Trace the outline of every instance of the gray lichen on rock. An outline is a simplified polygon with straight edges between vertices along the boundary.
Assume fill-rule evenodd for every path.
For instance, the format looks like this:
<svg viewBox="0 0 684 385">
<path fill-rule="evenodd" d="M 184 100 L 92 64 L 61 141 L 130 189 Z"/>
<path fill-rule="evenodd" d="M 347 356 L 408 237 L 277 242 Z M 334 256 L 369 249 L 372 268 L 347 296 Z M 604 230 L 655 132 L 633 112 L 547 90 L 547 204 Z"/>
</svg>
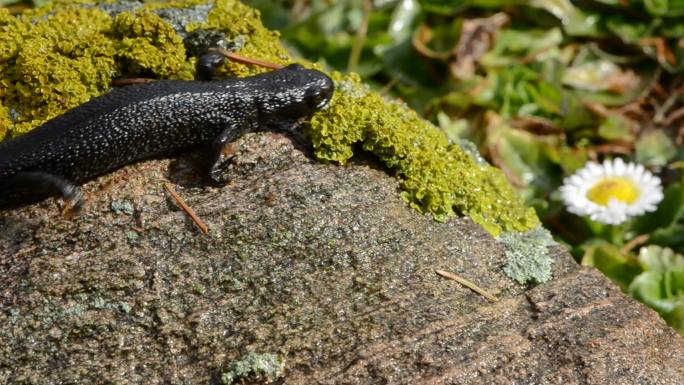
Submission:
<svg viewBox="0 0 684 385">
<path fill-rule="evenodd" d="M 500 235 L 497 239 L 504 244 L 506 259 L 506 264 L 503 269 L 506 275 L 515 280 L 520 284 L 531 283 L 543 283 L 549 281 L 552 277 L 551 269 L 554 260 L 549 252 L 548 247 L 556 244 L 549 231 L 540 226 L 530 231 L 517 233 L 513 232 L 507 232 Z"/>
<path fill-rule="evenodd" d="M 124 1 L 119 1 L 115 3 L 106 3 L 88 4 L 82 5 L 87 8 L 92 7 L 96 7 L 104 11 L 112 18 L 116 17 L 119 14 L 125 12 L 130 12 L 134 11 L 144 5 L 138 1 L 130 1 L 126 0 Z"/>
<path fill-rule="evenodd" d="M 225 385 L 230 385 L 239 380 L 248 378 L 251 380 L 260 381 L 260 383 L 269 383 L 282 376 L 285 365 L 283 360 L 272 354 L 258 354 L 251 351 L 241 359 L 233 362 L 229 365 L 228 370 L 221 375 L 221 383 Z"/>
<path fill-rule="evenodd" d="M 182 8 L 164 8 L 153 11 L 164 20 L 172 25 L 174 29 L 180 36 L 184 38 L 188 35 L 187 28 L 188 25 L 205 23 L 208 17 L 209 13 L 214 7 L 214 2 L 207 2 L 209 3 Z"/>
<path fill-rule="evenodd" d="M 198 24 L 205 23 L 208 17 L 209 13 L 214 7 L 214 2 L 208 2 L 184 7 L 161 7 L 152 11 L 173 27 L 177 34 L 184 38 L 188 33 L 186 27 L 191 24 Z M 144 4 L 138 1 L 120 1 L 113 3 L 107 3 L 83 4 L 85 8 L 95 7 L 106 12 L 112 19 L 124 12 L 134 12 L 139 9 L 143 8 Z"/>
</svg>

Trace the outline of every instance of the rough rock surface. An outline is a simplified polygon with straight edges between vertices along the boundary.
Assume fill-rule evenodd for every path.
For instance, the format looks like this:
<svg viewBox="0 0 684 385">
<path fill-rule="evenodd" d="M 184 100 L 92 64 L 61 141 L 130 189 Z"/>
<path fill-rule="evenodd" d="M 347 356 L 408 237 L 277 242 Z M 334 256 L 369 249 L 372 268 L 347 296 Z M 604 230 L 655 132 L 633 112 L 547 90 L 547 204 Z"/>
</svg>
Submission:
<svg viewBox="0 0 684 385">
<path fill-rule="evenodd" d="M 344 167 L 315 163 L 280 134 L 256 134 L 240 140 L 234 164 L 227 171 L 235 181 L 221 189 L 202 185 L 190 155 L 176 160 L 156 160 L 130 166 L 85 185 L 90 200 L 83 213 L 72 221 L 62 218 L 53 199 L 0 216 L 0 384 L 209 384 L 218 381 L 231 363 L 250 353 L 273 354 L 285 360 L 285 368 L 279 384 L 684 384 L 684 342 L 653 311 L 627 298 L 596 271 L 575 265 L 567 253 L 557 249 L 552 282 L 524 289 L 502 273 L 504 247 L 466 218 L 440 224 L 409 209 L 399 197 L 397 182 L 369 159 Z M 209 227 L 209 236 L 203 236 L 164 191 L 163 184 L 169 180 Z M 435 275 L 436 268 L 451 271 L 479 284 L 501 298 L 493 303 L 454 282 Z"/>
</svg>

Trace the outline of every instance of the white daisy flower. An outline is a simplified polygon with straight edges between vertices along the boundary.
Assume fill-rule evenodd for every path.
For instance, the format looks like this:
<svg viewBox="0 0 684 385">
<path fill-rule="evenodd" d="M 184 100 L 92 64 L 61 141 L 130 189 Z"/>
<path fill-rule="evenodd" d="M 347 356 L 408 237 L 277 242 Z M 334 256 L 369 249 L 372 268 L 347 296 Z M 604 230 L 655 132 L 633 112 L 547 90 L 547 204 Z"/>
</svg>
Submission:
<svg viewBox="0 0 684 385">
<path fill-rule="evenodd" d="M 589 162 L 573 175 L 565 178 L 560 188 L 561 196 L 569 212 L 582 216 L 589 216 L 592 220 L 606 224 L 617 225 L 632 217 L 656 210 L 658 204 L 663 198 L 663 194 L 660 179 L 648 171 L 641 165 L 630 162 L 626 164 L 622 159 L 618 158 L 613 160 L 605 160 L 602 165 L 594 162 Z"/>
</svg>

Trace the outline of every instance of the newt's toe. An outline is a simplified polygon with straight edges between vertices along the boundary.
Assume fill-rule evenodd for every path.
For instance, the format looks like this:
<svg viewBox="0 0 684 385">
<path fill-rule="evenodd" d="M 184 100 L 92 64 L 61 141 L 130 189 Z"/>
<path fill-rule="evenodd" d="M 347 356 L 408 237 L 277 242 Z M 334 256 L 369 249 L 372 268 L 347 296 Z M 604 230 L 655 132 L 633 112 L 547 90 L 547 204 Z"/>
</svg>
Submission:
<svg viewBox="0 0 684 385">
<path fill-rule="evenodd" d="M 63 204 L 62 211 L 62 215 L 67 219 L 71 219 L 80 214 L 85 201 L 83 192 L 79 188 L 75 187 L 62 198 Z"/>
</svg>

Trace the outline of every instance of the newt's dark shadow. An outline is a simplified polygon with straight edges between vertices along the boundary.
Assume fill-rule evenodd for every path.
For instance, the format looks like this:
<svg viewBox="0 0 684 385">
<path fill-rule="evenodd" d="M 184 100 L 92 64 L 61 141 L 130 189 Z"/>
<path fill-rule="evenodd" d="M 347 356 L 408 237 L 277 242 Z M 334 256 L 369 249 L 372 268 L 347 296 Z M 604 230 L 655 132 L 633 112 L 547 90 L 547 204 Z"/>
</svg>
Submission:
<svg viewBox="0 0 684 385">
<path fill-rule="evenodd" d="M 57 195 L 57 191 L 38 191 L 27 187 L 13 186 L 9 182 L 7 186 L 3 186 L 1 195 L 0 196 L 0 215 L 2 215 L 2 211 L 17 209 L 30 205 L 38 203 L 46 199 Z"/>
<path fill-rule="evenodd" d="M 192 150 L 172 158 L 165 176 L 173 184 L 189 188 L 196 187 L 202 187 L 208 185 L 207 178 L 203 175 L 206 165 L 206 161 L 201 148 L 194 148 Z"/>
</svg>

